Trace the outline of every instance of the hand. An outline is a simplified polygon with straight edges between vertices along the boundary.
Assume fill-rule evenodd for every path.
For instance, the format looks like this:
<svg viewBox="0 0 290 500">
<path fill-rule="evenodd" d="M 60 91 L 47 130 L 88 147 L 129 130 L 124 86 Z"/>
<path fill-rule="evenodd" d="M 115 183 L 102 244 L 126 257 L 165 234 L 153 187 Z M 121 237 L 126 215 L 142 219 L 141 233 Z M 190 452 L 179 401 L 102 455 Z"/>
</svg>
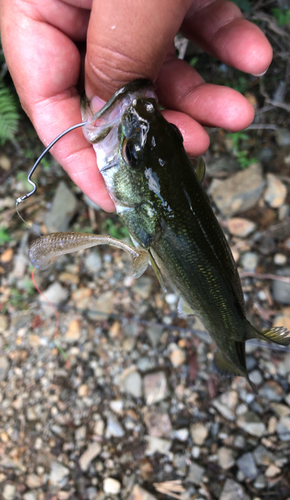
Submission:
<svg viewBox="0 0 290 500">
<path fill-rule="evenodd" d="M 96 110 L 122 85 L 136 78 L 148 78 L 157 82 L 157 91 L 160 102 L 166 109 L 163 113 L 169 121 L 176 124 L 183 134 L 185 147 L 191 155 L 198 156 L 208 148 L 209 139 L 201 124 L 225 128 L 234 132 L 247 127 L 253 120 L 254 112 L 247 100 L 237 92 L 229 88 L 204 83 L 200 75 L 184 61 L 176 59 L 173 43 L 174 37 L 179 29 L 188 38 L 225 63 L 248 73 L 259 75 L 266 71 L 271 61 L 272 51 L 270 44 L 258 27 L 243 19 L 240 11 L 235 4 L 222 0 L 117 0 L 7 0 L 0 0 L 1 37 L 7 63 L 22 104 L 43 143 L 47 145 L 63 130 L 81 121 L 79 96 L 77 86 L 82 66 L 81 56 L 76 44 L 87 40 L 87 48 L 85 68 L 86 90 L 88 97 L 99 96 L 92 101 Z M 96 159 L 92 148 L 85 140 L 81 130 L 75 130 L 66 136 L 54 146 L 52 153 L 77 185 L 94 201 L 107 211 L 115 210 L 96 165 Z"/>
</svg>

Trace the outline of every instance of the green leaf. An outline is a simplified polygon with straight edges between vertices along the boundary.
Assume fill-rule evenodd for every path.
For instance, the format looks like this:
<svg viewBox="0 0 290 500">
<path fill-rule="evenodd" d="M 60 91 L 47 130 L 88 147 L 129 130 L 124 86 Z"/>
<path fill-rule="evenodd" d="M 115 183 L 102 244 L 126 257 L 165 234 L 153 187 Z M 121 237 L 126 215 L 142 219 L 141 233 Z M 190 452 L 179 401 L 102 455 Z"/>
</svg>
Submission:
<svg viewBox="0 0 290 500">
<path fill-rule="evenodd" d="M 232 0 L 242 11 L 247 12 L 251 12 L 252 7 L 249 1 L 247 0 Z"/>
<path fill-rule="evenodd" d="M 8 139 L 13 140 L 18 130 L 19 114 L 17 108 L 16 100 L 9 88 L 0 83 L 0 144 L 3 145 Z"/>
</svg>

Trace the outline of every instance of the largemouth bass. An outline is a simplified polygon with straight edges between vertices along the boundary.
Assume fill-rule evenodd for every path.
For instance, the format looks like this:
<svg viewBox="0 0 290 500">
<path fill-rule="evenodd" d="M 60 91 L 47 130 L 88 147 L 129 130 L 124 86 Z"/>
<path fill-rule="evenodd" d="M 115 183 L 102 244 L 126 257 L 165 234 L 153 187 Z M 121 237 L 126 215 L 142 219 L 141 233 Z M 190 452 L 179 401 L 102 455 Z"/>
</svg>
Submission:
<svg viewBox="0 0 290 500">
<path fill-rule="evenodd" d="M 31 248 L 30 253 L 33 263 L 43 267 L 51 257 L 96 244 L 107 243 L 122 247 L 131 254 L 134 264 L 134 276 L 140 276 L 144 271 L 149 259 L 163 288 L 163 275 L 181 297 L 178 308 L 180 313 L 197 315 L 218 347 L 213 361 L 217 371 L 223 375 L 243 375 L 256 390 L 249 378 L 245 358 L 245 341 L 254 338 L 271 341 L 283 345 L 290 345 L 290 334 L 285 328 L 279 327 L 259 332 L 246 320 L 243 294 L 237 269 L 224 234 L 214 214 L 207 196 L 201 184 L 204 172 L 203 162 L 199 161 L 196 173 L 184 149 L 181 133 L 175 126 L 167 122 L 159 111 L 153 84 L 145 80 L 137 80 L 121 88 L 99 112 L 93 115 L 87 102 L 83 107 L 83 119 L 89 122 L 84 128 L 85 136 L 95 149 L 98 167 L 104 179 L 110 195 L 116 206 L 117 212 L 130 233 L 135 248 L 107 237 L 68 233 L 49 235 L 36 241 Z"/>
</svg>

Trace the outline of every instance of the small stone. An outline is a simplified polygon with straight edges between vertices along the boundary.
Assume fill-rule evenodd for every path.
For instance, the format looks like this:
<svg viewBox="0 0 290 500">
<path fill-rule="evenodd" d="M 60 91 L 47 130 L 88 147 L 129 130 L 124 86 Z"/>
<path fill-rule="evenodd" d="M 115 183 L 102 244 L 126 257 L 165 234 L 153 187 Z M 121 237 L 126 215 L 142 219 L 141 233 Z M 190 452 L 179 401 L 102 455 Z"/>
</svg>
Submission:
<svg viewBox="0 0 290 500">
<path fill-rule="evenodd" d="M 115 437 L 122 437 L 126 434 L 125 433 L 123 428 L 114 415 L 110 414 L 109 414 L 107 418 L 107 425 L 105 435 L 106 438 Z"/>
<path fill-rule="evenodd" d="M 133 397 L 138 398 L 142 397 L 142 378 L 140 374 L 137 370 L 133 369 L 135 370 L 130 371 L 122 380 L 122 382 L 123 388 L 125 392 L 132 395 Z"/>
<path fill-rule="evenodd" d="M 121 488 L 121 483 L 117 480 L 113 478 L 109 477 L 103 480 L 103 489 L 105 493 L 112 494 L 118 494 Z"/>
<path fill-rule="evenodd" d="M 285 376 L 289 374 L 290 372 L 290 353 L 285 353 L 284 355 L 284 359 L 280 362 L 279 363 L 277 367 L 277 373 L 280 375 Z M 286 327 L 288 330 L 290 327 L 290 314 L 289 317 L 289 327 L 287 326 L 288 324 L 280 321 L 280 316 L 275 318 L 274 326 L 282 325 Z M 290 311 L 290 308 L 286 308 L 289 309 Z M 276 318 L 277 318 L 277 322 L 276 319 Z"/>
<path fill-rule="evenodd" d="M 154 454 L 155 453 L 161 453 L 159 454 L 167 455 L 170 449 L 172 444 L 170 440 L 163 439 L 151 436 L 146 436 L 145 438 L 148 444 L 146 450 L 145 454 L 149 456 Z"/>
<path fill-rule="evenodd" d="M 264 196 L 264 200 L 273 208 L 278 208 L 284 204 L 287 194 L 287 187 L 276 177 L 272 174 L 268 173 L 267 176 L 267 187 Z"/>
<path fill-rule="evenodd" d="M 75 319 L 71 321 L 70 322 L 68 328 L 65 334 L 65 341 L 69 343 L 73 343 L 76 342 L 80 339 L 81 333 L 81 329 L 79 320 Z"/>
<path fill-rule="evenodd" d="M 37 500 L 38 496 L 38 495 L 37 491 L 28 491 L 30 492 L 26 492 L 23 496 L 23 500 Z"/>
<path fill-rule="evenodd" d="M 55 461 L 51 463 L 51 469 L 50 473 L 49 478 L 51 484 L 59 486 L 59 483 L 63 481 L 65 477 L 69 475 L 70 472 L 69 469 L 60 463 L 56 461 Z"/>
<path fill-rule="evenodd" d="M 86 269 L 89 273 L 94 274 L 98 272 L 102 267 L 102 261 L 100 253 L 96 250 L 93 250 L 86 256 L 84 262 Z"/>
<path fill-rule="evenodd" d="M 219 464 L 222 469 L 227 470 L 232 467 L 235 463 L 235 459 L 233 454 L 233 450 L 229 448 L 225 447 L 221 447 L 218 451 L 218 460 Z"/>
<path fill-rule="evenodd" d="M 12 248 L 6 248 L 8 249 L 4 250 L 0 258 L 0 261 L 4 264 L 10 262 L 12 260 L 14 253 Z"/>
<path fill-rule="evenodd" d="M 77 392 L 79 397 L 82 398 L 86 397 L 88 395 L 89 389 L 87 384 L 82 384 L 78 387 L 78 391 Z"/>
<path fill-rule="evenodd" d="M 0 382 L 4 380 L 5 380 L 6 377 L 8 373 L 10 365 L 8 360 L 7 357 L 2 355 L 1 357 L 0 355 Z"/>
<path fill-rule="evenodd" d="M 269 478 L 270 478 L 274 477 L 281 473 L 281 469 L 275 465 L 271 463 L 265 472 L 265 476 Z"/>
<path fill-rule="evenodd" d="M 265 488 L 266 484 L 265 476 L 263 474 L 259 474 L 255 480 L 254 483 L 254 487 L 258 489 L 262 489 Z"/>
<path fill-rule="evenodd" d="M 254 455 L 256 463 L 259 465 L 263 465 L 267 466 L 274 462 L 275 457 L 273 453 L 266 448 L 265 446 L 261 445 L 259 445 L 254 451 Z"/>
<path fill-rule="evenodd" d="M 140 485 L 135 485 L 130 495 L 128 500 L 157 500 L 157 498 L 139 486 Z"/>
<path fill-rule="evenodd" d="M 275 132 L 276 141 L 279 146 L 285 147 L 290 146 L 290 133 L 288 129 L 286 128 L 278 128 Z"/>
<path fill-rule="evenodd" d="M 290 304 L 290 282 L 286 282 L 275 280 L 274 279 L 272 286 L 272 292 L 274 300 L 283 304 Z M 276 273 L 279 277 L 280 276 L 290 277 L 290 267 L 283 267 L 285 268 L 278 269 Z"/>
<path fill-rule="evenodd" d="M 170 354 L 170 360 L 173 366 L 174 367 L 178 367 L 184 363 L 186 359 L 186 356 L 184 351 L 174 344 L 173 345 L 175 346 L 172 350 Z"/>
<path fill-rule="evenodd" d="M 67 231 L 70 221 L 77 209 L 78 200 L 72 192 L 66 185 L 64 182 L 60 182 L 56 190 L 51 207 L 51 209 L 48 213 L 45 218 L 45 224 L 48 231 L 49 232 Z"/>
<path fill-rule="evenodd" d="M 228 228 L 231 234 L 235 236 L 241 237 L 241 238 L 249 236 L 256 228 L 257 227 L 255 223 L 249 220 L 248 219 L 235 217 L 228 220 Z"/>
<path fill-rule="evenodd" d="M 238 483 L 231 479 L 227 479 L 222 490 L 219 500 L 250 500 L 249 496 L 245 494 L 243 487 Z"/>
<path fill-rule="evenodd" d="M 160 410 L 154 407 L 149 409 L 151 410 L 146 412 L 144 417 L 144 421 L 148 430 L 149 435 L 155 437 L 167 437 L 171 434 L 172 430 L 171 422 L 168 413 L 165 413 Z"/>
<path fill-rule="evenodd" d="M 6 315 L 2 314 L 0 314 L 0 333 L 5 333 L 8 327 L 8 317 Z"/>
<path fill-rule="evenodd" d="M 104 320 L 108 318 L 113 312 L 114 310 L 114 295 L 113 291 L 108 291 L 99 295 L 97 299 L 95 300 L 94 301 L 93 307 L 93 311 L 90 311 L 90 319 Z"/>
<path fill-rule="evenodd" d="M 202 478 L 205 472 L 205 468 L 204 468 L 200 466 L 194 462 L 193 461 L 190 465 L 188 474 L 187 479 L 189 481 L 193 483 L 194 484 L 199 486 L 202 480 Z"/>
<path fill-rule="evenodd" d="M 241 212 L 243 212 L 255 206 L 262 194 L 265 182 L 262 173 L 262 169 L 260 164 L 252 164 L 246 169 L 233 175 L 224 181 L 214 179 L 210 187 L 209 192 L 218 208 L 224 216 L 228 216 L 230 217 Z"/>
<path fill-rule="evenodd" d="M 95 457 L 99 455 L 102 450 L 102 448 L 100 444 L 96 442 L 94 442 L 90 444 L 89 445 L 85 451 L 81 456 L 79 460 L 80 467 L 82 471 L 87 471 L 91 463 L 94 459 Z"/>
<path fill-rule="evenodd" d="M 30 488 L 37 488 L 42 486 L 42 477 L 41 477 L 37 475 L 32 473 L 33 474 L 28 474 L 27 478 L 26 479 L 26 485 Z"/>
<path fill-rule="evenodd" d="M 262 437 L 265 432 L 266 432 L 266 428 L 264 424 L 260 419 L 255 413 L 251 411 L 247 411 L 240 416 L 239 417 L 236 424 L 246 432 L 256 437 Z"/>
<path fill-rule="evenodd" d="M 237 465 L 238 467 L 245 476 L 251 480 L 255 479 L 256 478 L 258 474 L 258 470 L 255 463 L 252 453 L 244 453 L 237 461 Z"/>
<path fill-rule="evenodd" d="M 37 414 L 34 408 L 32 407 L 28 407 L 26 412 L 26 416 L 27 420 L 31 422 L 32 421 L 34 421 L 38 419 Z"/>
<path fill-rule="evenodd" d="M 141 278 L 137 279 L 135 284 L 132 288 L 133 293 L 135 293 L 139 295 L 142 299 L 147 299 L 150 297 L 153 284 L 153 281 L 151 277 L 147 276 L 142 276 Z"/>
<path fill-rule="evenodd" d="M 86 438 L 86 426 L 84 425 L 75 430 L 75 437 L 76 441 L 84 441 Z"/>
<path fill-rule="evenodd" d="M 6 484 L 4 487 L 3 492 L 3 496 L 4 500 L 12 500 L 15 498 L 16 494 L 16 486 L 12 484 Z"/>
<path fill-rule="evenodd" d="M 208 428 L 204 425 L 201 423 L 196 423 L 191 426 L 190 431 L 194 444 L 198 445 L 199 446 L 203 444 L 208 435 Z"/>
<path fill-rule="evenodd" d="M 285 265 L 287 262 L 287 258 L 284 254 L 278 253 L 276 253 L 273 259 L 275 264 L 278 265 Z"/>
<path fill-rule="evenodd" d="M 56 281 L 51 285 L 43 292 L 44 296 L 40 296 L 39 301 L 41 305 L 43 312 L 48 316 L 54 316 L 55 312 L 48 302 L 49 300 L 56 308 L 61 303 L 67 300 L 68 294 L 67 290 L 61 286 L 59 282 Z"/>
<path fill-rule="evenodd" d="M 115 413 L 122 414 L 123 412 L 124 405 L 124 401 L 122 400 L 114 400 L 110 402 L 110 406 L 111 410 L 115 412 Z"/>
<path fill-rule="evenodd" d="M 183 442 L 187 441 L 189 434 L 189 432 L 187 428 L 183 428 L 183 429 L 174 430 L 173 434 L 174 438 L 178 440 Z"/>
<path fill-rule="evenodd" d="M 161 326 L 155 325 L 157 326 L 148 327 L 147 332 L 147 334 L 150 340 L 152 347 L 156 347 L 159 343 L 163 333 L 163 326 Z"/>
<path fill-rule="evenodd" d="M 3 170 L 8 171 L 10 170 L 11 166 L 11 159 L 6 156 L 7 155 L 1 154 L 0 157 L 0 166 Z"/>
<path fill-rule="evenodd" d="M 253 252 L 245 252 L 242 256 L 240 260 L 241 265 L 245 271 L 249 271 L 254 272 L 256 269 L 258 264 L 259 258 L 257 254 Z"/>
<path fill-rule="evenodd" d="M 263 382 L 263 377 L 260 371 L 258 370 L 253 370 L 249 375 L 250 380 L 254 383 L 254 385 L 258 386 L 259 385 Z"/>
<path fill-rule="evenodd" d="M 280 419 L 277 425 L 276 430 L 278 434 L 280 439 L 283 441 L 290 441 L 290 416 L 288 416 Z"/>
<path fill-rule="evenodd" d="M 268 399 L 271 401 L 275 401 L 277 402 L 281 401 L 282 398 L 284 394 L 284 391 L 282 387 L 275 381 L 270 381 L 266 382 L 261 388 L 259 392 L 259 395 Z"/>
<path fill-rule="evenodd" d="M 151 405 L 163 400 L 169 395 L 169 391 L 166 376 L 163 371 L 159 371 L 151 374 L 145 375 L 143 380 L 144 384 L 144 393 L 147 405 Z"/>
<path fill-rule="evenodd" d="M 223 404 L 217 399 L 215 399 L 212 404 L 219 412 L 222 416 L 231 421 L 235 419 L 235 415 L 234 414 L 230 408 L 224 404 Z"/>
</svg>

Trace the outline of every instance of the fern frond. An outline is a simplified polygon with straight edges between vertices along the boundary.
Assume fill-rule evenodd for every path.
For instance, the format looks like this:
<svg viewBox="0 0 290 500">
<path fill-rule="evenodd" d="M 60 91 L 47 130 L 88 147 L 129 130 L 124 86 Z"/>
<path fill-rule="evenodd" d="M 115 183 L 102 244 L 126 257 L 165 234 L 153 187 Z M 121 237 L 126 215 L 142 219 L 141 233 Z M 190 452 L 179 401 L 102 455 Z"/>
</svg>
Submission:
<svg viewBox="0 0 290 500">
<path fill-rule="evenodd" d="M 16 100 L 9 88 L 0 83 L 0 144 L 3 145 L 8 139 L 13 140 L 15 135 L 18 131 L 19 113 L 18 113 Z"/>
</svg>

